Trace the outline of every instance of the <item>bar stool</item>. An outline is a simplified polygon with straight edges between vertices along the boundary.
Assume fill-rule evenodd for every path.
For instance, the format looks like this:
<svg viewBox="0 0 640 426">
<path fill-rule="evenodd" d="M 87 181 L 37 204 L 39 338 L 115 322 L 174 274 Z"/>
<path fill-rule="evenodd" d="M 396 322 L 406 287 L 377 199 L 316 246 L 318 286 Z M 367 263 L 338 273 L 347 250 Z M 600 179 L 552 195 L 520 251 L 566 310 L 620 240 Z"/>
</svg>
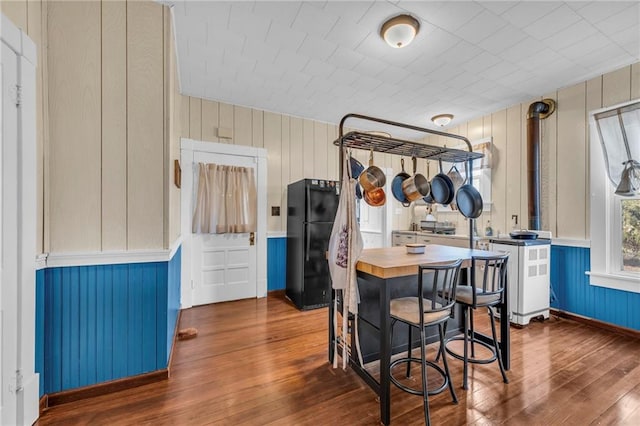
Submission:
<svg viewBox="0 0 640 426">
<path fill-rule="evenodd" d="M 464 312 L 465 323 L 463 336 L 456 336 L 448 339 L 445 345 L 446 352 L 455 358 L 464 361 L 463 378 L 463 389 L 468 389 L 467 377 L 468 373 L 468 363 L 487 364 L 497 360 L 504 383 L 508 383 L 508 381 L 500 354 L 500 348 L 497 340 L 495 322 L 495 307 L 501 305 L 504 300 L 504 290 L 507 280 L 507 264 L 509 253 L 497 256 L 472 256 L 471 279 L 471 285 L 458 286 L 456 294 L 456 302 L 462 305 Z M 476 308 L 486 307 L 489 315 L 492 333 L 492 340 L 491 344 L 477 339 L 474 329 L 473 312 Z M 475 355 L 475 344 L 479 344 L 491 352 L 491 357 L 479 359 Z M 451 350 L 448 346 L 449 342 L 464 340 L 464 351 L 462 355 Z M 477 275 L 482 274 L 481 282 L 477 283 Z M 471 356 L 469 356 L 469 345 L 471 349 Z M 509 321 L 508 317 L 501 320 Z"/>
<path fill-rule="evenodd" d="M 444 347 L 447 320 L 452 316 L 461 260 L 437 266 L 427 265 L 420 265 L 418 275 L 418 289 L 416 297 L 404 297 L 390 300 L 391 332 L 391 341 L 393 341 L 393 327 L 399 321 L 408 325 L 409 337 L 406 357 L 393 361 L 390 366 L 391 371 L 396 364 L 407 363 L 406 378 L 410 378 L 411 362 L 421 362 L 422 389 L 417 390 L 400 383 L 390 372 L 390 379 L 397 387 L 411 394 L 423 396 L 425 423 L 430 426 L 428 395 L 433 395 L 441 392 L 448 386 L 454 403 L 458 402 L 452 383 Z M 438 326 L 440 346 L 437 352 L 443 356 L 444 371 L 437 363 L 426 360 L 426 345 L 425 328 L 434 325 Z M 436 390 L 427 390 L 427 365 L 432 368 L 443 377 L 444 383 Z M 412 357 L 412 328 L 418 328 L 420 332 L 420 343 L 421 355 L 420 359 Z M 431 274 L 431 283 L 427 285 L 427 293 L 423 292 L 427 274 Z"/>
</svg>

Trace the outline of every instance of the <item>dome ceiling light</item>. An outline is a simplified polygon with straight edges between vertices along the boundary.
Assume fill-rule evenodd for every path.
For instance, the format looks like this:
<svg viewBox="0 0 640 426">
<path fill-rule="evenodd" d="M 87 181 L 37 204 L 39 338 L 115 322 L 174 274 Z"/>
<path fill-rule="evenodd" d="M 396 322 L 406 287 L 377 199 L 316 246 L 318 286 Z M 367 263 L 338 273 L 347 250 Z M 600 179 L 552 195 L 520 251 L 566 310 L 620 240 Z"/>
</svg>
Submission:
<svg viewBox="0 0 640 426">
<path fill-rule="evenodd" d="M 420 25 L 418 20 L 409 15 L 404 14 L 388 19 L 382 26 L 380 32 L 381 37 L 393 48 L 401 48 L 406 46 L 411 43 L 419 31 Z"/>
<path fill-rule="evenodd" d="M 433 123 L 439 126 L 443 127 L 449 124 L 453 118 L 454 116 L 451 114 L 440 114 L 432 117 L 431 120 Z"/>
</svg>

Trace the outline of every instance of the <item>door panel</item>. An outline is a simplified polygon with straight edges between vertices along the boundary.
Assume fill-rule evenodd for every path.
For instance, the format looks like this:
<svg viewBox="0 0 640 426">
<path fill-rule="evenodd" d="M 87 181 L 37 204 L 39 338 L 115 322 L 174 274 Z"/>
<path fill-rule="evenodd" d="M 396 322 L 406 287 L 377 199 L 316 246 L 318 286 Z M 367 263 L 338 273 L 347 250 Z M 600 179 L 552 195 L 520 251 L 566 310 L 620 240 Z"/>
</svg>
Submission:
<svg viewBox="0 0 640 426">
<path fill-rule="evenodd" d="M 256 278 L 257 252 L 255 245 L 250 245 L 250 233 L 241 233 L 239 234 L 192 234 L 192 255 L 193 305 L 199 305 L 255 297 L 257 296 L 257 282 Z M 197 163 L 202 162 L 255 168 L 256 164 L 253 157 L 198 152 L 194 154 L 194 169 L 197 170 Z M 198 184 L 194 179 L 194 186 Z"/>
</svg>

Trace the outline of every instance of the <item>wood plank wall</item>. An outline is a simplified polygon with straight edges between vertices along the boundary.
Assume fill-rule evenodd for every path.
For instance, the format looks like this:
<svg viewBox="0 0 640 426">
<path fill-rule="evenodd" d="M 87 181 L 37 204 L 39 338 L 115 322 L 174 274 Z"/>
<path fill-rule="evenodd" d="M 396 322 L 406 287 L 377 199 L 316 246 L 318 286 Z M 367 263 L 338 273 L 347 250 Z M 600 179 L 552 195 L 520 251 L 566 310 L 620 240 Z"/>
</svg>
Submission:
<svg viewBox="0 0 640 426">
<path fill-rule="evenodd" d="M 113 250 L 166 247 L 179 236 L 179 191 L 173 184 L 173 160 L 179 158 L 179 137 L 262 147 L 268 149 L 268 230 L 274 232 L 286 230 L 286 185 L 302 178 L 336 179 L 338 175 L 337 149 L 330 143 L 338 136 L 335 125 L 245 107 L 180 95 L 175 62 L 175 51 L 167 9 L 150 2 L 111 2 L 95 3 L 24 1 L 2 3 L 2 11 L 34 38 L 43 62 L 38 74 L 38 107 L 39 209 L 38 248 L 47 251 Z M 558 111 L 542 123 L 543 176 L 543 228 L 552 230 L 558 238 L 589 239 L 588 184 L 588 111 L 640 97 L 640 64 L 632 65 L 591 80 L 542 95 L 558 101 Z M 527 223 L 525 159 L 526 133 L 526 110 L 534 99 L 445 130 L 474 139 L 493 136 L 492 208 L 477 221 L 480 234 L 490 219 L 495 231 L 509 231 L 512 226 L 512 215 L 518 215 L 518 227 Z M 408 229 L 411 213 L 390 197 L 394 229 Z M 392 156 L 376 155 L 376 164 L 393 169 L 393 175 L 400 170 L 400 159 Z M 466 221 L 457 213 L 439 216 L 457 222 L 459 229 L 467 229 Z M 217 136 L 220 127 L 232 131 L 230 140 Z M 368 161 L 366 152 L 356 152 L 356 156 L 365 166 Z M 281 206 L 281 217 L 270 216 L 272 206 Z M 42 58 L 41 46 L 47 41 L 49 54 Z M 426 174 L 426 162 L 420 162 L 418 170 Z M 431 139 L 429 143 L 445 143 L 442 138 Z M 434 163 L 430 166 L 431 175 L 437 172 Z"/>
<path fill-rule="evenodd" d="M 335 180 L 338 178 L 338 150 L 332 143 L 337 137 L 337 126 L 296 117 L 192 97 L 183 97 L 182 107 L 189 127 L 184 127 L 182 136 L 198 140 L 266 148 L 268 156 L 267 184 L 268 216 L 268 231 L 273 232 L 284 231 L 286 227 L 286 189 L 288 184 L 304 178 L 311 178 Z M 232 130 L 232 138 L 224 138 L 217 136 L 220 128 Z M 271 206 L 281 206 L 281 216 L 271 216 Z"/>
<path fill-rule="evenodd" d="M 526 176 L 526 113 L 531 103 L 544 98 L 554 99 L 557 103 L 557 111 L 541 123 L 542 171 L 542 228 L 551 230 L 555 237 L 580 240 L 590 239 L 589 222 L 589 111 L 640 98 L 640 62 L 593 79 L 548 93 L 537 99 L 508 108 L 445 130 L 473 140 L 489 136 L 493 137 L 492 158 L 492 205 L 490 211 L 485 211 L 477 223 L 479 233 L 483 234 L 487 221 L 491 221 L 494 230 L 503 232 L 512 230 L 511 215 L 518 215 L 518 227 L 525 227 L 528 222 Z M 466 230 L 468 226 L 464 218 L 457 213 L 440 213 L 438 218 L 457 222 L 458 229 Z M 438 138 L 428 138 L 428 143 L 443 144 L 442 140 Z M 437 172 L 432 164 L 431 173 Z"/>
<path fill-rule="evenodd" d="M 168 68 L 169 10 L 153 2 L 106 1 L 102 2 L 52 2 L 26 0 L 2 3 L 2 12 L 32 37 L 38 48 L 38 195 L 38 251 L 43 252 L 128 250 L 168 247 L 169 183 L 169 127 L 170 73 L 164 71 Z"/>
</svg>

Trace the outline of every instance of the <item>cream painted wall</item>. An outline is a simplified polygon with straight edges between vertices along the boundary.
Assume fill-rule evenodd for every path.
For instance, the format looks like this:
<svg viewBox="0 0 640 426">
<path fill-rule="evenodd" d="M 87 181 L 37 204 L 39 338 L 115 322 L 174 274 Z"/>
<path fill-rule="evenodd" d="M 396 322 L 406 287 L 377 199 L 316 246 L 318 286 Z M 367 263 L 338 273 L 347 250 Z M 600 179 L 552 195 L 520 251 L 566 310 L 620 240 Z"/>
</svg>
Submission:
<svg viewBox="0 0 640 426">
<path fill-rule="evenodd" d="M 541 123 L 542 172 L 542 228 L 551 230 L 557 238 L 589 240 L 589 181 L 588 114 L 592 110 L 640 98 L 640 62 L 593 79 L 543 95 L 539 98 L 553 98 L 557 103 L 557 111 Z M 465 123 L 445 131 L 466 136 L 471 140 L 493 136 L 492 163 L 492 208 L 478 219 L 478 232 L 483 235 L 486 224 L 489 219 L 495 231 L 499 230 L 503 232 L 511 230 L 511 215 L 518 215 L 518 227 L 528 223 L 526 189 L 526 113 L 530 104 L 538 98 Z M 459 229 L 468 229 L 465 219 L 457 213 L 439 213 L 439 220 L 456 220 Z M 442 140 L 429 138 L 428 143 L 441 144 Z"/>
<path fill-rule="evenodd" d="M 168 224 L 169 126 L 167 122 L 171 82 L 168 70 L 169 10 L 160 5 L 150 2 L 97 1 L 89 2 L 57 2 L 48 2 L 48 21 L 49 141 L 45 165 L 49 170 L 46 177 L 48 202 L 45 206 L 46 230 L 44 250 L 54 252 L 129 250 L 168 248 Z"/>
<path fill-rule="evenodd" d="M 269 232 L 286 230 L 286 184 L 307 177 L 336 180 L 338 173 L 338 150 L 331 144 L 338 134 L 336 125 L 180 95 L 175 62 L 175 50 L 168 9 L 151 2 L 54 2 L 30 1 L 1 2 L 1 11 L 33 37 L 39 49 L 38 90 L 38 218 L 38 249 L 55 252 L 167 248 L 179 235 L 180 190 L 173 185 L 173 160 L 179 158 L 179 138 L 184 136 L 201 140 L 264 147 L 268 149 L 268 206 L 281 206 L 282 217 L 269 216 Z M 588 239 L 588 112 L 593 109 L 640 97 L 640 63 L 543 96 L 558 101 L 558 110 L 542 124 L 543 166 L 543 226 L 563 238 Z M 495 230 L 510 230 L 511 215 L 518 215 L 519 224 L 526 223 L 525 119 L 529 101 L 462 124 L 448 130 L 472 139 L 493 136 L 493 207 L 477 222 L 480 233 L 489 219 Z M 394 229 L 407 229 L 410 221 L 410 212 L 390 197 Z M 400 158 L 376 153 L 375 163 L 399 172 Z M 466 230 L 465 220 L 457 213 L 439 216 L 458 222 L 459 229 Z M 356 150 L 355 155 L 366 167 L 368 153 Z M 230 130 L 232 138 L 219 138 L 218 129 Z M 428 138 L 428 143 L 443 144 L 443 138 Z M 417 169 L 426 174 L 427 164 L 421 160 Z M 437 172 L 432 162 L 431 175 Z"/>
</svg>

